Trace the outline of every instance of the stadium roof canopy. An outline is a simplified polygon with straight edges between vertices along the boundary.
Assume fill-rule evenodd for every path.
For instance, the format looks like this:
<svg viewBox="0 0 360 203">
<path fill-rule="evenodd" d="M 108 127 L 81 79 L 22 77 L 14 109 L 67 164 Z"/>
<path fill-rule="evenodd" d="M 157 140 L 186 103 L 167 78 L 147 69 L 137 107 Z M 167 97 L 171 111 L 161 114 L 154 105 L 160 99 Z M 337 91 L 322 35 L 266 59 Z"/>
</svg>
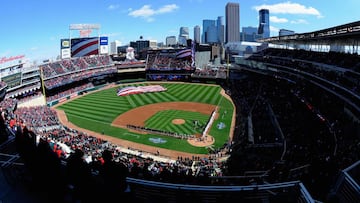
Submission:
<svg viewBox="0 0 360 203">
<path fill-rule="evenodd" d="M 330 51 L 349 52 L 354 53 L 358 53 L 359 49 L 360 33 L 360 21 L 350 23 L 341 25 L 320 30 L 311 32 L 294 34 L 292 35 L 278 36 L 267 38 L 259 39 L 258 42 L 262 42 L 274 44 L 279 45 L 284 45 L 287 47 L 295 47 L 308 48 L 316 46 L 316 47 L 320 48 L 325 46 L 330 47 Z"/>
</svg>

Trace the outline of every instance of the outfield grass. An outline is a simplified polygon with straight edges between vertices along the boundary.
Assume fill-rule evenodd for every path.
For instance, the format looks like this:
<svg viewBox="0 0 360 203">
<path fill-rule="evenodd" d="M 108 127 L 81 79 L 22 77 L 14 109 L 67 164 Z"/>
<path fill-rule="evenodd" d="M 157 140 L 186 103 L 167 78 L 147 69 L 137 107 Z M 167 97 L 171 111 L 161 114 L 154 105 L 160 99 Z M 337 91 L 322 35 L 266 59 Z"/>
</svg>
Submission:
<svg viewBox="0 0 360 203">
<path fill-rule="evenodd" d="M 116 95 L 117 87 L 91 93 L 79 98 L 58 106 L 57 108 L 65 111 L 69 121 L 82 128 L 88 129 L 99 133 L 103 132 L 107 135 L 135 142 L 158 147 L 192 153 L 205 154 L 209 151 L 204 147 L 196 147 L 189 144 L 184 140 L 174 138 L 165 136 L 150 134 L 138 134 L 124 129 L 111 126 L 112 121 L 121 114 L 129 110 L 140 106 L 162 102 L 174 102 L 183 101 L 205 103 L 219 106 L 218 111 L 220 116 L 214 122 L 209 134 L 215 138 L 214 148 L 221 147 L 228 140 L 233 112 L 233 107 L 230 101 L 224 98 L 220 93 L 221 88 L 218 86 L 213 86 L 197 84 L 177 83 L 161 83 L 168 91 L 162 92 L 132 95 L 120 97 Z M 157 129 L 162 129 L 173 132 L 195 133 L 190 121 L 196 119 L 202 122 L 207 122 L 210 116 L 198 113 L 192 112 L 173 110 L 168 110 L 159 112 L 146 121 L 146 127 Z M 186 125 L 174 125 L 170 123 L 174 117 L 178 118 L 182 117 L 186 121 Z M 143 83 L 139 84 L 127 84 L 121 86 L 140 85 L 148 85 L 148 83 Z M 153 142 L 160 139 L 164 142 Z"/>
</svg>

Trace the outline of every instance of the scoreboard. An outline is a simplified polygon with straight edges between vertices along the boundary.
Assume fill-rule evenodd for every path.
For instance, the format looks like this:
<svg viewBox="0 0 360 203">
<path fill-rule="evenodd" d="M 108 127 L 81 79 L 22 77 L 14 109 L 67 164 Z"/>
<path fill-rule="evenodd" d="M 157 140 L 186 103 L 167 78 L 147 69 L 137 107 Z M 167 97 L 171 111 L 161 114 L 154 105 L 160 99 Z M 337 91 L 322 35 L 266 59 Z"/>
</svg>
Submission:
<svg viewBox="0 0 360 203">
<path fill-rule="evenodd" d="M 100 24 L 71 24 L 69 27 L 70 33 L 70 37 L 66 39 L 60 39 L 60 53 L 61 59 L 76 57 L 91 56 L 89 55 L 109 54 L 108 41 L 108 36 L 99 36 L 99 34 L 91 36 L 93 30 L 100 30 Z M 79 37 L 71 37 L 71 30 L 75 30 L 79 32 Z"/>
</svg>

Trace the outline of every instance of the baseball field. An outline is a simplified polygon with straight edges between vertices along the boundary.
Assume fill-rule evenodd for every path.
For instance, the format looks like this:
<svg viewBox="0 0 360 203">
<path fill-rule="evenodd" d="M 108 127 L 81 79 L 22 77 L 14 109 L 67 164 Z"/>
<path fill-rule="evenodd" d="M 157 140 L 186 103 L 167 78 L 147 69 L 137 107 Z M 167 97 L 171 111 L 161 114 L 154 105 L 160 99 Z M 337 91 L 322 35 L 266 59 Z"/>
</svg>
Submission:
<svg viewBox="0 0 360 203">
<path fill-rule="evenodd" d="M 124 84 L 99 91 L 92 92 L 63 104 L 57 106 L 56 109 L 64 111 L 68 121 L 78 127 L 89 131 L 119 139 L 159 148 L 166 149 L 195 154 L 208 154 L 210 149 L 216 149 L 221 147 L 231 138 L 234 107 L 232 103 L 223 92 L 222 88 L 216 85 L 185 83 L 155 83 L 145 82 L 143 83 Z M 138 86 L 153 85 L 158 84 L 166 88 L 166 91 L 127 95 L 128 96 L 117 96 L 117 89 L 128 86 Z M 205 135 L 212 143 L 201 145 L 201 135 Z M 137 129 L 128 127 L 136 125 Z M 139 130 L 139 128 L 148 130 Z"/>
</svg>

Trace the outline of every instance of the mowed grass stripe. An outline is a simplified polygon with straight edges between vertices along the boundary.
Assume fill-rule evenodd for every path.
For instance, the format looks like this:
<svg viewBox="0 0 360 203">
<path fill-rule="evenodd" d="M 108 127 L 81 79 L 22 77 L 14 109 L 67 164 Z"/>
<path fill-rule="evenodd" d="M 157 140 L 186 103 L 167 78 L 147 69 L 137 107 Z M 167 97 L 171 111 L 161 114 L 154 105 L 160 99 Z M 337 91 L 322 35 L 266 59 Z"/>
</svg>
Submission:
<svg viewBox="0 0 360 203">
<path fill-rule="evenodd" d="M 155 93 L 149 94 L 149 98 L 152 98 L 150 99 L 154 102 L 152 103 L 166 102 L 173 101 L 168 99 L 169 98 L 167 98 L 163 96 L 168 94 L 165 92 L 157 92 L 159 93 Z"/>
<path fill-rule="evenodd" d="M 175 86 L 167 86 L 167 92 L 166 90 L 167 95 L 171 95 L 171 97 L 176 98 L 173 100 L 180 100 L 180 99 L 176 94 L 176 92 L 179 92 L 182 88 L 182 86 L 181 85 L 177 85 Z"/>
<path fill-rule="evenodd" d="M 153 98 L 152 100 L 151 95 L 154 93 L 144 93 L 146 94 L 133 95 L 136 100 L 139 100 L 139 102 L 142 102 L 138 105 L 141 106 L 149 104 L 154 103 Z"/>
<path fill-rule="evenodd" d="M 203 101 L 204 99 L 204 95 L 208 94 L 206 86 L 201 86 L 197 88 L 196 88 L 194 92 L 193 91 L 194 96 L 193 100 L 196 101 Z"/>
<path fill-rule="evenodd" d="M 195 134 L 195 132 L 192 128 L 190 123 L 188 122 L 185 123 L 180 125 L 170 125 L 168 126 L 172 131 L 177 132 L 181 132 L 187 134 Z"/>
<path fill-rule="evenodd" d="M 138 95 L 127 95 L 122 97 L 130 97 L 130 99 L 136 106 L 140 106 L 145 105 L 145 101 L 142 100 L 140 96 L 139 98 Z"/>
<path fill-rule="evenodd" d="M 172 94 L 170 94 L 172 93 L 168 91 L 164 91 L 166 92 L 156 93 L 159 98 L 163 100 L 160 101 L 179 101 L 179 99 Z"/>
<path fill-rule="evenodd" d="M 195 86 L 195 88 L 191 88 L 191 86 L 188 86 L 189 90 L 183 95 L 188 101 L 190 97 L 192 101 L 199 102 L 203 102 L 204 100 L 203 98 L 199 97 L 199 94 L 203 91 L 205 91 L 205 87 L 207 86 Z"/>
<path fill-rule="evenodd" d="M 132 108 L 134 108 L 138 106 L 136 104 L 130 96 L 125 96 L 124 98 L 126 99 Z"/>
<path fill-rule="evenodd" d="M 205 86 L 205 87 L 199 94 L 199 98 L 202 98 L 205 102 L 206 103 L 211 103 L 210 100 L 210 98 L 215 97 L 215 98 L 219 98 L 218 94 L 217 93 L 216 89 L 212 88 L 209 88 L 209 86 Z"/>
<path fill-rule="evenodd" d="M 70 106 L 64 108 L 65 112 L 71 112 L 81 114 L 85 114 L 89 116 L 91 116 L 96 120 L 112 121 L 117 115 L 116 113 L 105 113 L 100 111 L 96 111 L 89 109 L 80 109 L 76 107 Z"/>
<path fill-rule="evenodd" d="M 116 102 L 120 100 L 122 100 L 115 94 L 113 95 L 97 95 L 96 97 L 92 97 L 92 99 L 96 100 L 97 102 L 97 100 L 101 101 L 108 100 L 106 101 Z"/>
<path fill-rule="evenodd" d="M 96 115 L 83 112 L 76 111 L 70 110 L 65 110 L 65 113 L 71 115 L 77 116 L 80 119 L 86 119 L 96 121 L 103 123 L 105 123 L 109 124 L 109 120 L 111 120 L 110 118 L 106 119 L 106 117 L 102 116 L 100 116 Z"/>
<path fill-rule="evenodd" d="M 163 110 L 158 112 L 154 115 L 145 121 L 145 126 L 150 127 L 148 128 L 159 129 L 164 129 L 164 126 L 168 125 L 169 120 L 173 120 L 172 119 L 167 112 L 170 112 L 170 110 Z"/>
<path fill-rule="evenodd" d="M 150 103 L 148 104 L 163 102 L 168 102 L 169 100 L 163 98 L 165 97 L 161 97 L 161 95 L 165 95 L 167 93 L 165 92 L 160 92 L 156 93 L 150 93 L 145 95 L 150 99 Z"/>
<path fill-rule="evenodd" d="M 215 104 L 213 105 L 218 105 L 219 101 L 223 98 L 220 93 L 221 89 L 219 88 L 214 88 L 209 90 L 209 93 L 205 99 L 206 99 L 206 103 Z"/>
<path fill-rule="evenodd" d="M 191 90 L 187 87 L 189 86 L 181 85 L 180 84 L 181 88 L 182 89 L 179 89 L 175 92 L 170 92 L 182 101 L 188 101 L 188 99 L 189 99 L 191 98 L 187 98 L 183 95 L 186 93 L 188 94 L 192 92 L 188 90 Z"/>
<path fill-rule="evenodd" d="M 70 105 L 75 106 L 77 106 L 81 108 L 84 106 L 86 106 L 88 108 L 92 108 L 94 109 L 106 111 L 107 110 L 111 111 L 116 110 L 119 108 L 128 108 L 131 106 L 119 105 L 114 105 L 98 103 L 92 103 L 80 101 L 76 102 L 74 102 Z M 66 104 L 65 105 L 66 107 Z"/>
<path fill-rule="evenodd" d="M 116 98 L 104 97 L 94 97 L 90 98 L 86 97 L 87 98 L 82 99 L 82 101 L 85 101 L 89 103 L 100 103 L 104 105 L 111 104 L 111 105 L 124 104 L 129 103 L 124 101 L 125 100 L 120 100 Z M 76 99 L 75 101 L 77 101 Z"/>
<path fill-rule="evenodd" d="M 88 110 L 92 112 L 97 112 L 93 114 L 96 114 L 101 113 L 101 115 L 117 115 L 119 114 L 115 111 L 119 109 L 117 108 L 104 108 L 104 106 L 98 107 L 100 106 L 87 105 L 86 110 Z M 73 108 L 73 109 L 79 111 L 81 111 L 85 108 L 81 108 L 85 105 L 83 104 L 73 104 L 70 106 L 64 106 L 64 109 L 68 109 Z"/>
<path fill-rule="evenodd" d="M 107 125 L 109 125 L 109 123 L 105 121 L 104 123 L 104 121 L 96 120 L 91 117 L 82 116 L 84 115 L 80 114 L 80 115 L 73 112 L 66 112 L 67 115 L 69 119 L 72 117 L 76 117 L 77 120 L 86 120 L 99 123 Z"/>
<path fill-rule="evenodd" d="M 72 103 L 82 103 L 87 106 L 87 105 L 91 106 L 92 105 L 98 105 L 100 107 L 112 107 L 117 108 L 125 106 L 128 108 L 132 108 L 131 107 L 127 101 L 123 101 L 119 102 L 120 101 L 114 102 L 110 102 L 104 99 L 103 101 L 96 101 L 92 102 L 85 100 L 76 100 Z"/>
</svg>

